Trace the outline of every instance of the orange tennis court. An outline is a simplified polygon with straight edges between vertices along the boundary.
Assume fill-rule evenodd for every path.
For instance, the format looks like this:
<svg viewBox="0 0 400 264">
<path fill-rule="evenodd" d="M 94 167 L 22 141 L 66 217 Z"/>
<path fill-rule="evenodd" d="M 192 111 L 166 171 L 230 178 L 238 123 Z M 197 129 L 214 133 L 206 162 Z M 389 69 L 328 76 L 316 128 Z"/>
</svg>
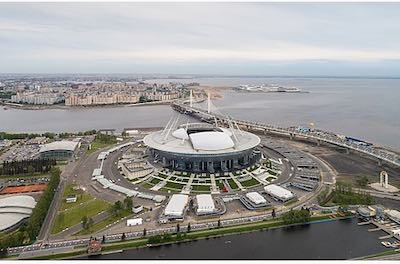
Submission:
<svg viewBox="0 0 400 264">
<path fill-rule="evenodd" d="M 33 184 L 35 185 L 18 186 L 6 187 L 2 190 L 0 191 L 0 195 L 7 194 L 25 193 L 34 192 L 39 192 L 44 190 L 47 188 L 47 184 Z"/>
</svg>

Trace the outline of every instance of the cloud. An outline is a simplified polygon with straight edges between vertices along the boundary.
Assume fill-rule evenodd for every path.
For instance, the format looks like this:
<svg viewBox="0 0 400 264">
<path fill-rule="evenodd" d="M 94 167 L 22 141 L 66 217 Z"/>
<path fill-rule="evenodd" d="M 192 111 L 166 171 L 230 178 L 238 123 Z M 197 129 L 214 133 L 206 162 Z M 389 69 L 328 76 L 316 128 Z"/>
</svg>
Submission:
<svg viewBox="0 0 400 264">
<path fill-rule="evenodd" d="M 52 70 L 55 62 L 61 70 L 63 65 L 87 63 L 94 73 L 101 63 L 126 65 L 131 63 L 145 65 L 153 65 L 156 70 L 167 64 L 184 64 L 193 72 L 202 64 L 210 65 L 209 70 L 218 69 L 230 63 L 274 63 L 281 65 L 285 63 L 301 63 L 305 61 L 317 62 L 324 61 L 337 61 L 364 64 L 400 59 L 400 16 L 400 4 L 382 4 L 344 3 L 328 4 L 292 3 L 42 3 L 20 3 L 16 4 L 0 3 L 0 53 L 5 64 L 0 65 L 0 71 L 22 68 L 35 70 L 39 62 L 42 69 Z"/>
</svg>

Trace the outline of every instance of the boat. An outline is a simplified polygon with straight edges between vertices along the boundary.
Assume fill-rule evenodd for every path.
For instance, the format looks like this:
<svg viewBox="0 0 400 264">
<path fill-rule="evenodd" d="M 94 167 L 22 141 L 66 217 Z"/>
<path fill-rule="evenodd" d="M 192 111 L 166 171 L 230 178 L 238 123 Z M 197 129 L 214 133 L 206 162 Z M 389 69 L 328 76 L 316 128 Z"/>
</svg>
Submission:
<svg viewBox="0 0 400 264">
<path fill-rule="evenodd" d="M 292 93 L 307 93 L 303 91 L 296 87 L 286 87 L 275 84 L 269 84 L 255 85 L 251 85 L 243 84 L 245 85 L 240 85 L 234 88 L 236 90 L 246 92 L 276 92 L 283 93 L 281 92 Z"/>
</svg>

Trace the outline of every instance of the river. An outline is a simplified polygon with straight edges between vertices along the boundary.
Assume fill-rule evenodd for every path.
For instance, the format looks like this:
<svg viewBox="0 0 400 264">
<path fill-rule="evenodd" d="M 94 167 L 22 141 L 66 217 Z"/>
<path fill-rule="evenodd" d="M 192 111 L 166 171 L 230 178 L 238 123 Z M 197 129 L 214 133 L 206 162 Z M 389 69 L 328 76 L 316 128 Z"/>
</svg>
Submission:
<svg viewBox="0 0 400 264">
<path fill-rule="evenodd" d="M 252 260 L 273 259 L 349 259 L 381 252 L 387 249 L 381 245 L 378 237 L 384 235 L 383 231 L 373 232 L 366 231 L 372 226 L 358 226 L 356 218 L 344 220 L 316 223 L 309 225 L 286 228 L 280 228 L 237 235 L 233 235 L 217 238 L 204 239 L 195 241 L 148 248 L 132 249 L 119 253 L 104 255 L 96 257 L 102 260 L 106 260 L 117 259 L 121 260 L 132 259 L 193 259 L 197 260 L 212 259 L 248 259 Z M 87 259 L 86 256 L 80 259 Z"/>
</svg>

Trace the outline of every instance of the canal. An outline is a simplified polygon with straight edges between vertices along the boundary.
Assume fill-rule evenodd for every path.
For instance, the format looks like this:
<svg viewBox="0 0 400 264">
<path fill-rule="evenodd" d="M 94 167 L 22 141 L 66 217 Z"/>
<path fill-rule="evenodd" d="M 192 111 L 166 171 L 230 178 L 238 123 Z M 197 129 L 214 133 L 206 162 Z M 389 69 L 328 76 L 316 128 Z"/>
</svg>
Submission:
<svg viewBox="0 0 400 264">
<path fill-rule="evenodd" d="M 227 236 L 218 238 L 211 238 L 177 244 L 167 245 L 149 248 L 132 249 L 122 252 L 95 257 L 95 259 L 109 260 L 114 259 L 124 260 L 131 259 L 151 260 L 162 259 L 168 260 L 175 259 L 193 259 L 197 260 L 214 259 L 249 259 L 253 260 L 274 259 L 350 259 L 380 252 L 388 250 L 380 244 L 379 236 L 385 235 L 382 231 L 372 232 L 367 231 L 373 226 L 357 226 L 357 219 L 346 219 L 348 220 L 333 221 L 316 223 L 308 225 L 286 228 L 281 228 L 244 234 Z"/>
</svg>

